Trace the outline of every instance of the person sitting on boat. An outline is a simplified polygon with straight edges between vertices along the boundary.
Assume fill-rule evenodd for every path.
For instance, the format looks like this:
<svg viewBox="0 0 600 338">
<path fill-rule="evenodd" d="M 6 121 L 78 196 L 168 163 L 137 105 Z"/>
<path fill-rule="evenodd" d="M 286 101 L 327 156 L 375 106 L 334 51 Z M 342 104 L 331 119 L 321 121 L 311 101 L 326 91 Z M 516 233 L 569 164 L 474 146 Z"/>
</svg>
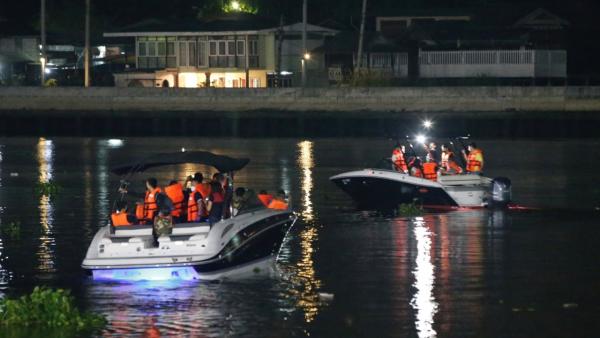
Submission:
<svg viewBox="0 0 600 338">
<path fill-rule="evenodd" d="M 398 145 L 393 149 L 391 160 L 393 164 L 393 169 L 397 171 L 402 172 L 406 174 L 408 173 L 408 167 L 405 160 L 405 146 L 403 145 Z"/>
<path fill-rule="evenodd" d="M 175 223 L 179 223 L 184 219 L 182 219 L 184 208 L 184 203 L 185 199 L 183 187 L 181 184 L 174 180 L 169 183 L 169 185 L 165 188 L 165 192 L 173 204 L 173 209 L 171 212 L 171 214 Z"/>
<path fill-rule="evenodd" d="M 447 144 L 443 144 L 441 148 L 442 151 L 441 156 L 440 168 L 443 174 L 461 174 L 464 170 L 454 161 L 454 154 L 449 148 Z"/>
<path fill-rule="evenodd" d="M 273 199 L 273 195 L 268 193 L 266 190 L 261 190 L 257 196 L 258 198 L 262 203 L 267 208 Z"/>
<path fill-rule="evenodd" d="M 410 174 L 411 176 L 423 178 L 423 174 L 421 161 L 419 157 L 412 157 L 409 161 L 408 166 L 410 169 Z"/>
<path fill-rule="evenodd" d="M 125 226 L 135 224 L 137 223 L 137 218 L 133 215 L 127 214 L 127 202 L 121 200 L 116 202 L 115 209 L 111 216 L 112 225 L 116 227 L 121 226 Z"/>
<path fill-rule="evenodd" d="M 279 190 L 277 194 L 270 203 L 268 207 L 268 208 L 278 210 L 287 210 L 289 206 L 287 201 L 286 194 L 284 190 Z"/>
<path fill-rule="evenodd" d="M 438 171 L 438 167 L 437 163 L 430 158 L 427 162 L 422 165 L 423 169 L 423 174 L 424 178 L 433 181 L 437 181 Z"/>
<path fill-rule="evenodd" d="M 466 171 L 473 174 L 481 174 L 484 165 L 483 152 L 476 146 L 475 142 L 471 142 L 467 148 L 467 153 L 464 149 L 462 152 L 464 158 L 467 164 Z"/>
<path fill-rule="evenodd" d="M 235 216 L 244 210 L 261 208 L 263 205 L 262 201 L 260 201 L 255 193 L 252 189 L 247 189 L 243 187 L 239 187 L 235 189 L 234 195 L 232 201 L 232 215 Z"/>
</svg>

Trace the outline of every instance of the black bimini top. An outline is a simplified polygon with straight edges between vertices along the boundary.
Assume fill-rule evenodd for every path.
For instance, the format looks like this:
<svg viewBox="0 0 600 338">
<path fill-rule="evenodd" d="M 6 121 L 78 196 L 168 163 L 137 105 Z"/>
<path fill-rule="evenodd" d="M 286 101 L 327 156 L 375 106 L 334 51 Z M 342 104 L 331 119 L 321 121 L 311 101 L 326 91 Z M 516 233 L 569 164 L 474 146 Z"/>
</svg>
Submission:
<svg viewBox="0 0 600 338">
<path fill-rule="evenodd" d="M 246 158 L 237 159 L 204 151 L 190 151 L 188 152 L 164 153 L 156 154 L 145 158 L 137 162 L 115 167 L 111 170 L 114 174 L 121 175 L 138 172 L 142 172 L 154 167 L 191 163 L 211 166 L 215 168 L 220 172 L 225 172 L 238 171 L 247 165 L 250 160 Z"/>
</svg>

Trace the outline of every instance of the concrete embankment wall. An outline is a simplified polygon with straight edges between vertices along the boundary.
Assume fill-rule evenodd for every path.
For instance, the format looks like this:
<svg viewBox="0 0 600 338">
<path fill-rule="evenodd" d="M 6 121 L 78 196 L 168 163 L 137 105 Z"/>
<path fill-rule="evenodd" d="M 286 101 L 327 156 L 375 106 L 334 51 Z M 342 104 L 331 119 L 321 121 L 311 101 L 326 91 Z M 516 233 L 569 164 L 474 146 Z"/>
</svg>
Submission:
<svg viewBox="0 0 600 338">
<path fill-rule="evenodd" d="M 389 112 L 489 112 L 521 111 L 526 112 L 600 112 L 600 87 L 408 87 L 386 88 L 319 88 L 245 89 L 192 89 L 170 88 L 73 88 L 5 87 L 0 89 L 0 111 L 8 112 L 19 111 L 53 111 L 172 112 L 176 111 L 197 112 L 238 112 L 264 110 L 287 112 L 299 111 L 346 112 L 384 111 Z"/>
</svg>

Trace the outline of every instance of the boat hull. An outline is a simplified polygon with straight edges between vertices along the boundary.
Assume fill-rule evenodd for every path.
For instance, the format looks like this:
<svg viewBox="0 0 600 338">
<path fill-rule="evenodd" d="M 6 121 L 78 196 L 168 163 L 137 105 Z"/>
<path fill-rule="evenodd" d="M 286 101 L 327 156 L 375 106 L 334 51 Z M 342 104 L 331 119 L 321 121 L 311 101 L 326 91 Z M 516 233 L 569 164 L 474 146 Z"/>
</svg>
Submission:
<svg viewBox="0 0 600 338">
<path fill-rule="evenodd" d="M 250 273 L 257 268 L 261 269 L 267 265 L 274 262 L 287 234 L 297 219 L 296 215 L 291 212 L 281 212 L 260 219 L 250 224 L 231 236 L 226 236 L 228 225 L 218 230 L 217 240 L 223 240 L 220 251 L 208 257 L 190 255 L 186 256 L 146 257 L 124 257 L 117 259 L 104 260 L 98 259 L 84 261 L 83 268 L 90 272 L 95 280 L 129 281 L 174 279 L 189 280 L 212 280 Z"/>
<path fill-rule="evenodd" d="M 333 176 L 330 180 L 349 195 L 357 204 L 358 208 L 369 209 L 380 209 L 395 208 L 400 204 L 415 203 L 428 207 L 457 208 L 462 207 L 477 208 L 485 205 L 486 194 L 489 189 L 486 184 L 474 185 L 461 185 L 447 186 L 436 182 L 391 171 L 374 169 L 366 169 Z"/>
</svg>

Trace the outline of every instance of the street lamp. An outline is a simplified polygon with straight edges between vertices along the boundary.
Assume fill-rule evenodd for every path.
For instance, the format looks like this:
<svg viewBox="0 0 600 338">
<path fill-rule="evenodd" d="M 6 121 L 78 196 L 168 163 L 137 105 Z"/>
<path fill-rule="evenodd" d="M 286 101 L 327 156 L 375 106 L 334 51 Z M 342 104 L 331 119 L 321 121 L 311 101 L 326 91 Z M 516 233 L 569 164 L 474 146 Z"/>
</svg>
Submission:
<svg viewBox="0 0 600 338">
<path fill-rule="evenodd" d="M 231 2 L 231 8 L 235 11 L 239 11 L 240 9 L 240 4 L 239 2 L 234 0 L 234 1 Z"/>
<path fill-rule="evenodd" d="M 311 56 L 309 53 L 305 53 L 303 56 L 304 60 L 310 60 Z"/>
</svg>

